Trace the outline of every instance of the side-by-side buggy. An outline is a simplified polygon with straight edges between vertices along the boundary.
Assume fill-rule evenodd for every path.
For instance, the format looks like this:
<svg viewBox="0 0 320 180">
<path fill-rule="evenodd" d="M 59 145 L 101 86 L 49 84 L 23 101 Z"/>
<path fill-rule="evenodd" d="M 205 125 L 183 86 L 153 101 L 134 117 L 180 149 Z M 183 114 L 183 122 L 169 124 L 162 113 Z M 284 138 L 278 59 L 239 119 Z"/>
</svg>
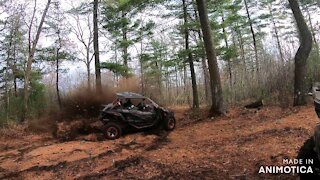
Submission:
<svg viewBox="0 0 320 180">
<path fill-rule="evenodd" d="M 172 131 L 176 125 L 175 117 L 173 112 L 165 108 L 160 106 L 153 101 L 151 99 L 139 94 L 130 92 L 124 92 L 122 93 L 117 93 L 117 98 L 111 104 L 105 105 L 99 117 L 99 119 L 105 124 L 104 132 L 107 139 L 115 139 L 119 138 L 122 134 L 124 130 L 131 128 L 138 129 L 143 129 L 161 127 L 168 131 Z"/>
</svg>

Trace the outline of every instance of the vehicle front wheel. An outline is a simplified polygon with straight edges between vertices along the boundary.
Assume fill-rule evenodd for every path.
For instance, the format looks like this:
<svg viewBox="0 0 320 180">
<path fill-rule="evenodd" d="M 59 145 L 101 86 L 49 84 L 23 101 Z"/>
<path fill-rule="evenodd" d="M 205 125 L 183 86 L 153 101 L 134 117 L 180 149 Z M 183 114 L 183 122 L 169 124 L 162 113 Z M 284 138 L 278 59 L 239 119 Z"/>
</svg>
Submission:
<svg viewBox="0 0 320 180">
<path fill-rule="evenodd" d="M 105 126 L 105 132 L 104 132 L 106 139 L 113 140 L 118 138 L 121 137 L 122 133 L 122 128 L 116 123 L 112 122 L 108 122 Z"/>
<path fill-rule="evenodd" d="M 164 129 L 168 131 L 170 131 L 174 130 L 174 129 L 176 125 L 176 121 L 174 117 L 168 117 L 170 118 L 166 118 L 164 122 Z"/>
</svg>

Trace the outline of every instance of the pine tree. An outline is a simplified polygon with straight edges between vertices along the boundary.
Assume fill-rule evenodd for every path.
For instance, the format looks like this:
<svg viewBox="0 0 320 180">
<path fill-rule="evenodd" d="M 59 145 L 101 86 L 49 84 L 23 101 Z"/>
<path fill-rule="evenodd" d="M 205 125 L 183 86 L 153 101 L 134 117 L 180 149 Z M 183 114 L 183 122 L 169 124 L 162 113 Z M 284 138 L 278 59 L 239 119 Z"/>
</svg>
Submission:
<svg viewBox="0 0 320 180">
<path fill-rule="evenodd" d="M 203 38 L 207 55 L 209 68 L 211 85 L 212 101 L 211 114 L 219 114 L 224 113 L 223 100 L 221 83 L 220 76 L 215 49 L 213 41 L 211 34 L 211 28 L 209 23 L 208 16 L 207 5 L 205 0 L 197 0 L 197 3 L 202 32 L 203 32 Z"/>
</svg>

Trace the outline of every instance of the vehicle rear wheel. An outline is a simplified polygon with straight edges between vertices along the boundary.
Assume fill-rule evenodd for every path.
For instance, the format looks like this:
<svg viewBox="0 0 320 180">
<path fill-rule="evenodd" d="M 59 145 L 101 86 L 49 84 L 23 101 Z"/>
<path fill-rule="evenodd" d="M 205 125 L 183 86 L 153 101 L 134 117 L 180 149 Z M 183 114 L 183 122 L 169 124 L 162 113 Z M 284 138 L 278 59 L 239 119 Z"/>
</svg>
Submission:
<svg viewBox="0 0 320 180">
<path fill-rule="evenodd" d="M 176 125 L 176 121 L 174 117 L 171 117 L 167 118 L 164 122 L 164 128 L 165 130 L 170 131 L 174 130 L 174 129 Z"/>
<path fill-rule="evenodd" d="M 108 122 L 105 126 L 105 133 L 104 131 L 106 139 L 113 140 L 119 138 L 122 134 L 122 128 L 116 123 L 112 122 Z"/>
</svg>

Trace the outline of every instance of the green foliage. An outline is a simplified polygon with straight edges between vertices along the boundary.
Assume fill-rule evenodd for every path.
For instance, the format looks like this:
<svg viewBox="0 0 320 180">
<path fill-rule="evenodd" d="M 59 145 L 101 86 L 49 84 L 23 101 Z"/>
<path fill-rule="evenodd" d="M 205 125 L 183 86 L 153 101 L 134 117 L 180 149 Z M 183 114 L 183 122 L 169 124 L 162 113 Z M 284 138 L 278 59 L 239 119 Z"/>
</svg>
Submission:
<svg viewBox="0 0 320 180">
<path fill-rule="evenodd" d="M 129 68 L 121 64 L 109 62 L 102 62 L 100 66 L 100 68 L 105 69 L 107 69 L 113 72 L 114 74 L 119 75 L 126 77 L 128 77 L 132 75 L 132 73 L 131 73 Z"/>
<path fill-rule="evenodd" d="M 158 92 L 160 99 L 162 92 L 159 91 L 161 91 L 163 79 L 163 76 L 172 73 L 172 67 L 176 66 L 177 61 L 171 59 L 167 56 L 168 52 L 167 44 L 160 40 L 151 40 L 151 44 L 148 47 L 145 53 L 141 54 L 141 61 L 144 74 L 145 77 L 147 77 L 145 80 L 146 87 L 149 87 L 149 91 L 151 91 Z"/>
<path fill-rule="evenodd" d="M 310 87 L 314 81 L 315 82 L 320 81 L 320 70 L 319 72 L 320 66 L 320 60 L 319 62 L 320 56 L 320 50 L 318 45 L 317 44 L 313 44 L 313 47 L 308 59 L 307 67 L 308 69 L 308 75 L 307 77 L 308 81 L 307 83 Z"/>
<path fill-rule="evenodd" d="M 117 60 L 118 55 L 116 55 L 112 62 L 102 63 L 102 67 L 110 70 L 116 75 L 127 76 L 131 75 L 129 66 L 128 68 L 128 63 L 132 58 L 129 50 L 135 43 L 142 42 L 145 37 L 149 37 L 153 35 L 152 31 L 155 26 L 155 22 L 151 21 L 144 22 L 143 20 L 137 17 L 138 13 L 139 13 L 151 3 L 155 3 L 156 1 L 129 0 L 118 0 L 116 1 L 105 1 L 103 5 L 103 9 L 102 13 L 103 19 L 103 27 L 109 32 L 114 43 L 112 48 L 116 51 L 115 53 L 121 52 L 122 62 L 123 63 L 119 63 L 118 58 Z M 142 57 L 141 53 L 139 56 Z"/>
<path fill-rule="evenodd" d="M 57 49 L 54 47 L 50 46 L 50 47 L 39 49 L 37 49 L 36 57 L 33 59 L 38 62 L 45 62 L 43 61 L 50 62 L 54 62 L 58 59 L 60 60 L 58 61 L 62 61 L 66 60 L 71 61 L 77 59 L 74 54 L 64 50 L 59 51 L 58 58 L 57 56 Z"/>
<path fill-rule="evenodd" d="M 7 105 L 4 101 L 0 103 L 0 108 L 1 106 L 0 113 L 0 126 L 5 124 L 9 122 L 9 121 L 13 121 L 17 122 L 19 121 L 22 114 L 23 104 L 23 100 L 21 96 L 18 96 L 10 95 L 9 100 L 10 98 L 10 103 L 8 104 Z M 8 97 L 4 97 L 4 99 L 6 98 Z"/>
<path fill-rule="evenodd" d="M 30 107 L 26 115 L 27 115 L 28 118 L 38 118 L 43 112 L 47 106 L 47 101 L 46 96 L 45 85 L 39 82 L 42 77 L 42 74 L 38 71 L 32 71 L 30 78 L 30 82 L 29 93 L 30 93 L 29 100 L 29 107 Z M 23 107 L 23 102 L 22 89 L 18 92 L 17 96 L 12 92 L 3 97 L 3 100 L 4 101 L 0 102 L 0 106 L 3 107 L 0 111 L 0 126 L 1 124 L 2 123 L 6 123 L 9 121 L 20 121 L 21 115 L 22 117 Z"/>
<path fill-rule="evenodd" d="M 229 60 L 234 58 L 238 57 L 238 53 L 236 47 L 233 46 L 228 48 L 224 47 L 221 49 L 219 50 L 223 53 L 221 53 L 222 58 L 226 60 L 229 59 Z"/>
<path fill-rule="evenodd" d="M 211 6 L 209 6 L 211 14 L 211 22 L 215 25 L 211 27 L 215 32 L 215 44 L 217 52 L 217 56 L 228 63 L 229 67 L 236 59 L 239 55 L 239 49 L 236 40 L 235 42 L 236 35 L 239 35 L 238 32 L 245 34 L 249 34 L 247 19 L 245 16 L 241 15 L 240 11 L 242 7 L 241 5 L 242 1 L 230 1 L 232 0 L 225 1 L 221 1 L 219 0 L 214 2 Z"/>
<path fill-rule="evenodd" d="M 89 13 L 93 11 L 92 10 L 93 6 L 90 3 L 86 2 L 81 2 L 80 5 L 67 11 L 66 13 L 75 14 L 77 14 L 84 15 Z"/>
<path fill-rule="evenodd" d="M 103 18 L 104 26 L 103 26 L 112 36 L 116 45 L 119 49 L 123 49 L 124 52 L 127 49 L 135 43 L 131 37 L 132 35 L 139 25 L 139 20 L 135 20 L 134 17 L 137 12 L 132 10 L 134 1 L 124 0 L 119 0 L 115 1 L 107 1 L 104 3 L 103 14 Z M 127 52 L 123 54 L 124 61 L 128 60 L 130 56 Z M 142 2 L 137 2 L 140 3 Z"/>
<path fill-rule="evenodd" d="M 45 93 L 45 85 L 39 82 L 40 78 L 42 77 L 41 74 L 34 72 L 33 75 L 33 77 L 31 77 L 30 85 L 30 89 L 29 94 L 30 92 L 29 99 L 29 110 L 28 115 L 32 117 L 39 117 L 44 110 L 45 107 L 47 107 L 47 105 Z"/>
</svg>

